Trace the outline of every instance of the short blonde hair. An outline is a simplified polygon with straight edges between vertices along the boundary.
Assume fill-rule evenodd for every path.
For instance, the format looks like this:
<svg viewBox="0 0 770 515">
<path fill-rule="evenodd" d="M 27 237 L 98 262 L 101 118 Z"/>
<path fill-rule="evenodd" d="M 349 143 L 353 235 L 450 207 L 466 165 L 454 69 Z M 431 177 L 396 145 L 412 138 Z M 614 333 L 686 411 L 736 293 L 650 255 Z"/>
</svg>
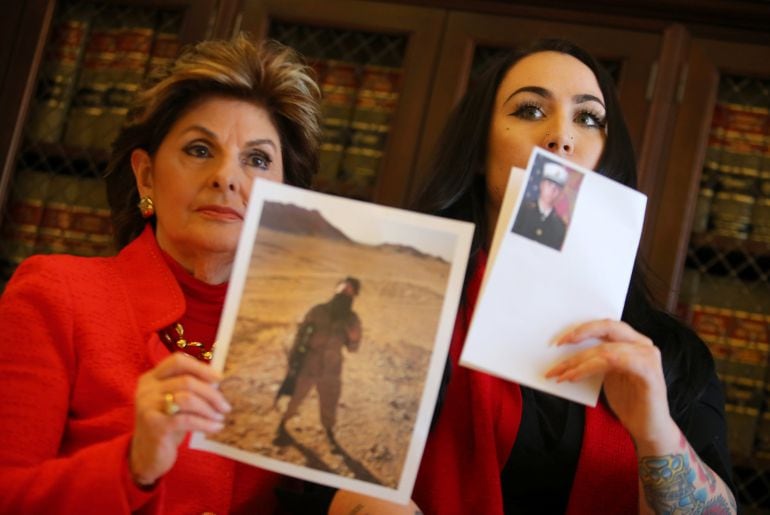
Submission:
<svg viewBox="0 0 770 515">
<path fill-rule="evenodd" d="M 139 197 L 130 163 L 131 152 L 140 147 L 153 156 L 175 122 L 189 110 L 212 96 L 233 98 L 253 103 L 267 110 L 281 138 L 285 183 L 308 188 L 318 165 L 318 148 L 321 130 L 320 117 L 320 91 L 313 77 L 313 71 L 294 50 L 275 41 L 253 42 L 243 34 L 230 41 L 204 41 L 187 48 L 153 83 L 137 94 L 126 120 L 114 144 L 106 175 L 117 249 L 121 248 L 140 234 L 146 222 L 136 207 Z"/>
</svg>

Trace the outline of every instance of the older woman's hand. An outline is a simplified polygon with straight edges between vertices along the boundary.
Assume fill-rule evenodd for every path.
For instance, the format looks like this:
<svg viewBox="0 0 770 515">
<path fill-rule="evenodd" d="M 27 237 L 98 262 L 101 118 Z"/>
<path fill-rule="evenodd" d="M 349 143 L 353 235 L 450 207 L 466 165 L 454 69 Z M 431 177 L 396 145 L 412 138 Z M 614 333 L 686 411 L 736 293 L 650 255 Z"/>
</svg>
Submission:
<svg viewBox="0 0 770 515">
<path fill-rule="evenodd" d="M 141 485 L 151 485 L 174 465 L 177 457 L 177 448 L 189 431 L 215 432 L 223 428 L 224 414 L 230 410 L 230 406 L 215 385 L 221 378 L 219 373 L 207 365 L 183 353 L 175 353 L 162 361 L 154 368 L 139 378 L 135 399 L 135 425 L 129 457 L 129 465 L 134 480 Z"/>
<path fill-rule="evenodd" d="M 582 324 L 561 337 L 557 343 L 561 345 L 575 343 L 591 338 L 598 338 L 602 342 L 591 348 L 581 351 L 552 368 L 545 376 L 560 381 L 578 381 L 593 375 L 604 373 L 603 391 L 610 407 L 629 432 L 637 444 L 675 444 L 679 437 L 679 430 L 670 415 L 660 352 L 650 339 L 623 322 L 610 320 L 599 320 Z"/>
</svg>

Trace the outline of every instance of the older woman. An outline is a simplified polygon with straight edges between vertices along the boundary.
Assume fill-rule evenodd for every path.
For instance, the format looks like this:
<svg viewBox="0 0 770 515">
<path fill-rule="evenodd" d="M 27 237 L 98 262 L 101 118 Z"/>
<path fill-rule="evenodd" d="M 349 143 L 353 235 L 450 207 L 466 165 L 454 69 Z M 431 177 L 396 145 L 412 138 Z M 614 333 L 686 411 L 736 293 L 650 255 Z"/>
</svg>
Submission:
<svg viewBox="0 0 770 515">
<path fill-rule="evenodd" d="M 9 399 L 0 406 L 5 445 L 0 446 L 0 513 L 127 513 L 274 512 L 280 476 L 210 454 L 190 450 L 185 443 L 189 431 L 218 431 L 229 406 L 217 388 L 218 373 L 207 367 L 253 179 L 260 177 L 306 187 L 316 166 L 319 131 L 319 90 L 294 52 L 277 44 L 255 45 L 243 37 L 231 42 L 204 42 L 186 51 L 163 78 L 140 94 L 114 147 L 107 178 L 120 254 L 109 258 L 34 256 L 20 266 L 0 300 L 0 325 L 3 329 L 0 379 Z"/>
<path fill-rule="evenodd" d="M 546 40 L 499 60 L 480 77 L 452 113 L 437 147 L 434 171 L 417 206 L 423 210 L 474 222 L 477 227 L 473 249 L 474 255 L 451 346 L 448 379 L 424 453 L 413 497 L 424 513 L 445 515 L 521 513 L 619 514 L 638 513 L 735 513 L 736 505 L 730 487 L 730 468 L 725 435 L 724 400 L 709 351 L 695 334 L 650 304 L 638 266 L 634 273 L 622 320 L 589 321 L 561 339 L 564 345 L 595 337 L 602 343 L 559 364 L 547 374 L 555 381 L 576 381 L 598 373 L 606 373 L 600 403 L 593 409 L 462 367 L 457 364 L 484 270 L 486 252 L 498 217 L 511 166 L 525 168 L 532 150 L 536 145 L 634 188 L 636 176 L 634 153 L 610 78 L 588 53 L 565 41 Z M 340 491 L 331 509 L 347 514 L 350 506 L 373 513 L 389 513 L 383 503 Z"/>
</svg>

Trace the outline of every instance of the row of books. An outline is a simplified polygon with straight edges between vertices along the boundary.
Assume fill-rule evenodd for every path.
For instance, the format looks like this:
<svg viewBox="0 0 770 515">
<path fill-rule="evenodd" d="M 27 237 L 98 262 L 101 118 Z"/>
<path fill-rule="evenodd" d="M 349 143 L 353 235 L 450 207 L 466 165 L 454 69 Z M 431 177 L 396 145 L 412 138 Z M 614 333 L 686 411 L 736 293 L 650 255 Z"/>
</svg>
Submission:
<svg viewBox="0 0 770 515">
<path fill-rule="evenodd" d="M 63 12 L 55 23 L 41 69 L 38 91 L 26 125 L 26 137 L 31 143 L 62 144 L 68 147 L 101 150 L 109 149 L 127 113 L 129 102 L 143 81 L 151 77 L 173 60 L 179 50 L 178 13 L 144 9 L 132 9 L 104 6 L 100 12 L 70 10 Z M 323 58 L 312 60 L 323 94 L 324 133 L 320 157 L 320 169 L 313 185 L 319 190 L 367 200 L 372 200 L 393 114 L 398 101 L 402 69 Z"/>
<path fill-rule="evenodd" d="M 757 106 L 720 102 L 715 105 L 697 205 L 693 222 L 693 232 L 700 234 L 705 233 L 770 243 L 770 109 Z"/>
<path fill-rule="evenodd" d="M 172 61 L 179 51 L 177 13 L 143 9 L 129 9 L 105 6 L 101 12 L 68 10 L 55 22 L 44 56 L 35 100 L 26 125 L 26 136 L 31 142 L 60 143 L 71 147 L 108 149 L 127 113 L 129 103 L 143 80 L 152 76 Z"/>
<path fill-rule="evenodd" d="M 770 142 L 770 106 L 742 104 L 726 101 L 719 101 L 715 106 L 712 117 L 710 138 L 714 141 L 718 141 L 723 146 L 727 146 L 736 152 L 759 153 L 766 151 Z"/>
<path fill-rule="evenodd" d="M 399 68 L 359 64 L 335 60 L 316 59 L 313 63 L 322 91 L 322 108 L 324 124 L 320 157 L 320 167 L 314 183 L 316 190 L 367 200 L 372 198 L 393 115 L 398 101 L 402 72 Z"/>
<path fill-rule="evenodd" d="M 699 304 L 680 305 L 680 313 L 707 344 L 713 355 L 717 372 L 724 387 L 730 450 L 743 456 L 751 456 L 756 452 L 770 453 L 770 432 L 764 433 L 770 423 L 770 384 L 767 379 L 770 368 L 770 315 Z"/>
<path fill-rule="evenodd" d="M 88 256 L 110 255 L 114 252 L 109 209 L 104 181 L 96 177 L 80 177 L 24 168 L 15 174 L 0 236 L 0 278 L 4 283 L 23 259 L 33 254 L 64 253 Z"/>
</svg>

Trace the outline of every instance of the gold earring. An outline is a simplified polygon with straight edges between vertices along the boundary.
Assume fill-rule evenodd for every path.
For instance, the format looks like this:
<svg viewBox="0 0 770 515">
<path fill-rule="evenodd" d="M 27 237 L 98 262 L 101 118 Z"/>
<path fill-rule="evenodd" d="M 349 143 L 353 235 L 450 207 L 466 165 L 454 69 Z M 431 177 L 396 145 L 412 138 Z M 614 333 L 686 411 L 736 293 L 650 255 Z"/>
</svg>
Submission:
<svg viewBox="0 0 770 515">
<path fill-rule="evenodd" d="M 142 196 L 138 204 L 138 207 L 143 218 L 148 218 L 154 215 L 155 212 L 153 200 L 148 196 Z"/>
</svg>

